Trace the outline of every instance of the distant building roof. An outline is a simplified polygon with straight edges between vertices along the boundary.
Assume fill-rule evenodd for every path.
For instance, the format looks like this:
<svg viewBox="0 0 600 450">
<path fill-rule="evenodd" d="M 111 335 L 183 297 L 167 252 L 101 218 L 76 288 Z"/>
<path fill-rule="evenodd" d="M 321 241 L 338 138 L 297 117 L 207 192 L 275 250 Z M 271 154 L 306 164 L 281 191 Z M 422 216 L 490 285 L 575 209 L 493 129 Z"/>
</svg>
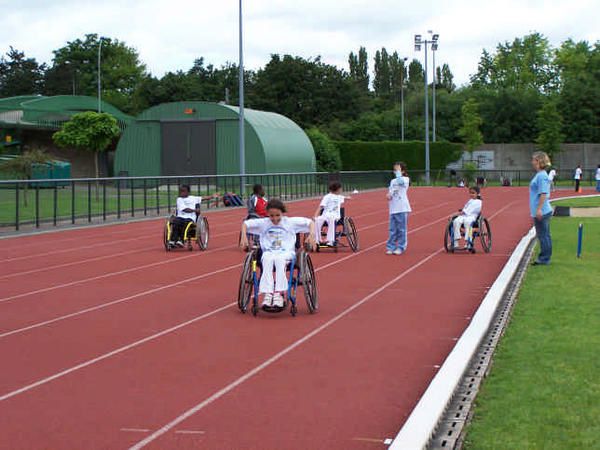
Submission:
<svg viewBox="0 0 600 450">
<path fill-rule="evenodd" d="M 19 96 L 0 99 L 0 127 L 58 129 L 75 114 L 87 111 L 97 111 L 98 105 L 98 99 L 94 97 L 82 96 L 61 95 L 48 97 L 44 96 Z M 101 102 L 101 110 L 112 115 L 117 119 L 120 128 L 124 129 L 134 118 L 105 102 Z"/>
</svg>

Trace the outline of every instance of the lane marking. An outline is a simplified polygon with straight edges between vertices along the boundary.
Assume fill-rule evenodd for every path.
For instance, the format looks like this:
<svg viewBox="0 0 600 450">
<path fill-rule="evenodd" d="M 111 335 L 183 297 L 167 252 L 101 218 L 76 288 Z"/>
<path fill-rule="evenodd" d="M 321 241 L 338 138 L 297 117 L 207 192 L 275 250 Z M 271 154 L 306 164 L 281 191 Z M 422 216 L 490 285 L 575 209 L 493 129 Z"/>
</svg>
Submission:
<svg viewBox="0 0 600 450">
<path fill-rule="evenodd" d="M 176 430 L 175 433 L 178 434 L 205 434 L 205 431 L 199 430 Z M 148 431 L 150 431 L 149 429 Z"/>
<path fill-rule="evenodd" d="M 151 431 L 150 429 L 138 428 L 121 428 L 120 431 L 127 432 L 134 432 L 145 433 Z"/>
<path fill-rule="evenodd" d="M 199 411 L 203 409 L 277 361 L 286 355 L 338 321 L 362 305 L 369 301 L 389 287 L 417 269 L 443 251 L 443 247 L 435 251 L 378 288 L 334 317 L 299 339 L 259 365 L 247 372 L 245 374 L 177 417 L 144 439 L 132 446 L 129 450 L 139 450 L 163 435 L 176 426 Z"/>
</svg>

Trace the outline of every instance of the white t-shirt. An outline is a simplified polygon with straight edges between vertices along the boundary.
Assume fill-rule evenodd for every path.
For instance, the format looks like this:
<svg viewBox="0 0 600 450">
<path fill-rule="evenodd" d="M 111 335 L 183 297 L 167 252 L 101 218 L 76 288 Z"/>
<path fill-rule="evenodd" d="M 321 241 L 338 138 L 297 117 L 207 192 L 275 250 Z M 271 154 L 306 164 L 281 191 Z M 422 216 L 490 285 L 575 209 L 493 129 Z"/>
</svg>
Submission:
<svg viewBox="0 0 600 450">
<path fill-rule="evenodd" d="M 556 171 L 555 169 L 551 169 L 548 174 L 548 177 L 551 182 L 552 182 L 556 175 Z"/>
<path fill-rule="evenodd" d="M 391 181 L 389 187 L 389 194 L 391 198 L 388 203 L 389 205 L 389 213 L 392 214 L 404 212 L 411 212 L 410 204 L 407 196 L 407 192 L 410 182 L 409 177 L 401 176 L 403 177 L 396 178 Z"/>
<path fill-rule="evenodd" d="M 462 210 L 462 215 L 473 217 L 474 220 L 481 212 L 482 206 L 482 199 L 469 199 L 465 205 Z"/>
<path fill-rule="evenodd" d="M 582 173 L 582 169 L 580 168 L 576 168 L 574 178 L 576 180 L 580 180 L 581 178 Z"/>
<path fill-rule="evenodd" d="M 260 244 L 263 251 L 282 252 L 290 252 L 295 250 L 296 236 L 297 233 L 309 233 L 312 220 L 307 218 L 299 217 L 291 217 L 283 216 L 279 224 L 274 225 L 270 218 L 250 219 L 245 221 L 248 233 L 260 236 Z"/>
<path fill-rule="evenodd" d="M 595 174 L 595 179 L 598 181 L 600 181 L 600 168 L 597 168 Z"/>
<path fill-rule="evenodd" d="M 341 206 L 344 202 L 344 196 L 331 193 L 327 193 L 322 199 L 320 205 L 323 209 L 322 215 L 334 216 L 338 220 L 341 216 Z"/>
<path fill-rule="evenodd" d="M 177 216 L 186 219 L 190 219 L 194 221 L 197 219 L 195 211 L 191 212 L 185 212 L 182 210 L 189 208 L 195 210 L 197 204 L 201 204 L 201 197 L 194 196 L 188 195 L 186 198 L 178 197 L 176 204 Z"/>
</svg>

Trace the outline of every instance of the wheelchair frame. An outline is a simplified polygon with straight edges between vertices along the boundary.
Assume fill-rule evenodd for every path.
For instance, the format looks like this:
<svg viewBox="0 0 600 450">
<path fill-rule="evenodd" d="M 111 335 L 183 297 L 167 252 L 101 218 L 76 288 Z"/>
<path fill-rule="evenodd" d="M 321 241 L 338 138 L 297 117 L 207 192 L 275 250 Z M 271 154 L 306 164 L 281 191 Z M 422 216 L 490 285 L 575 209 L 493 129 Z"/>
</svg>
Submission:
<svg viewBox="0 0 600 450">
<path fill-rule="evenodd" d="M 210 233 L 208 219 L 204 216 L 198 215 L 195 222 L 188 222 L 184 230 L 182 238 L 183 241 L 189 251 L 193 251 L 193 242 L 195 242 L 200 250 L 205 251 L 208 247 Z M 171 239 L 172 225 L 171 221 L 177 216 L 172 215 L 167 218 L 163 235 L 163 244 L 166 251 L 170 251 L 176 247 L 171 247 L 168 243 Z M 192 237 L 192 227 L 194 228 Z"/>
<path fill-rule="evenodd" d="M 340 246 L 347 246 L 354 252 L 360 251 L 358 235 L 355 224 L 352 218 L 345 215 L 345 210 L 342 206 L 341 210 L 341 215 L 340 219 L 336 221 L 335 226 L 336 227 L 334 245 L 330 246 L 325 244 L 317 243 L 316 250 L 318 252 L 322 249 L 333 249 L 336 254 Z M 322 230 L 328 225 L 324 224 L 320 231 L 322 237 L 327 234 Z M 341 241 L 342 236 L 346 238 L 348 244 L 343 244 Z M 321 215 L 323 210 L 321 207 Z M 342 227 L 341 230 L 337 228 Z"/>
<path fill-rule="evenodd" d="M 445 228 L 444 239 L 444 247 L 446 252 L 453 253 L 460 250 L 465 250 L 475 254 L 474 240 L 478 237 L 485 253 L 490 253 L 492 246 L 492 235 L 491 228 L 487 219 L 483 216 L 479 215 L 472 225 L 471 228 L 472 235 L 466 237 L 467 244 L 467 248 L 456 248 L 454 245 L 454 231 L 453 222 L 459 215 L 453 215 L 449 220 Z M 463 230 L 465 226 L 461 226 L 461 230 Z M 461 237 L 464 235 L 461 232 Z"/>
<path fill-rule="evenodd" d="M 295 317 L 298 310 L 296 301 L 297 297 L 298 287 L 302 286 L 305 299 L 310 313 L 314 313 L 319 309 L 314 268 L 310 256 L 305 250 L 299 250 L 287 265 L 286 272 L 289 272 L 286 302 L 283 308 L 276 308 L 262 309 L 267 312 L 282 312 L 287 306 L 287 302 L 291 302 L 290 314 Z M 259 287 L 260 277 L 258 273 L 262 252 L 258 247 L 248 252 L 244 260 L 243 268 L 238 291 L 238 307 L 242 313 L 246 313 L 252 298 L 251 312 L 255 317 L 259 312 Z"/>
</svg>

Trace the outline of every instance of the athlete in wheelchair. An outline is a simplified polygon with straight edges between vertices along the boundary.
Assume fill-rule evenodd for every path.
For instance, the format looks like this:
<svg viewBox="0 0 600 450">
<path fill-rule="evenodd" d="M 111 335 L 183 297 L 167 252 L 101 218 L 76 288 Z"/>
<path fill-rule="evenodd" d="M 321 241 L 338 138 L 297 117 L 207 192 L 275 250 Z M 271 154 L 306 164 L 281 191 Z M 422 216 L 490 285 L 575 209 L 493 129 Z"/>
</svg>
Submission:
<svg viewBox="0 0 600 450">
<path fill-rule="evenodd" d="M 192 252 L 194 242 L 200 250 L 206 250 L 208 246 L 209 236 L 209 226 L 207 218 L 202 216 L 200 209 L 202 198 L 190 195 L 190 188 L 187 184 L 179 187 L 179 197 L 177 198 L 176 207 L 174 214 L 167 218 L 164 229 L 163 240 L 165 250 L 169 251 L 175 248 L 182 248 L 186 247 Z"/>
<path fill-rule="evenodd" d="M 342 206 L 345 200 L 351 198 L 346 196 L 342 195 L 342 186 L 340 182 L 335 181 L 329 184 L 329 193 L 324 196 L 319 205 L 315 213 L 316 233 L 315 239 L 317 243 L 316 250 L 331 248 L 337 253 L 339 247 L 344 245 L 340 239 L 344 237 L 348 245 L 354 253 L 359 250 L 358 236 L 354 222 L 351 217 L 345 217 L 345 208 Z M 327 239 L 323 243 L 323 238 Z"/>
<path fill-rule="evenodd" d="M 492 244 L 492 238 L 491 229 L 488 220 L 482 214 L 482 202 L 480 194 L 480 189 L 477 185 L 468 189 L 470 198 L 462 209 L 460 210 L 458 215 L 453 215 L 449 220 L 445 228 L 444 241 L 444 246 L 446 251 L 452 253 L 458 250 L 464 250 L 475 254 L 475 241 L 478 237 L 485 253 L 490 252 Z M 464 239 L 464 246 L 460 246 L 460 238 Z"/>
<path fill-rule="evenodd" d="M 290 304 L 290 312 L 294 317 L 298 311 L 296 299 L 298 289 L 301 285 L 310 313 L 316 312 L 318 307 L 315 273 L 310 257 L 298 240 L 298 234 L 305 234 L 307 247 L 314 247 L 314 222 L 307 218 L 285 216 L 286 209 L 284 203 L 277 199 L 271 199 L 267 205 L 268 218 L 248 219 L 243 222 L 241 233 L 240 246 L 245 250 L 248 246 L 248 233 L 259 235 L 260 246 L 251 250 L 245 258 L 238 293 L 238 306 L 242 314 L 246 312 L 252 299 L 251 311 L 255 316 L 258 312 L 259 295 L 263 296 L 261 307 L 265 312 L 282 312 Z"/>
</svg>

